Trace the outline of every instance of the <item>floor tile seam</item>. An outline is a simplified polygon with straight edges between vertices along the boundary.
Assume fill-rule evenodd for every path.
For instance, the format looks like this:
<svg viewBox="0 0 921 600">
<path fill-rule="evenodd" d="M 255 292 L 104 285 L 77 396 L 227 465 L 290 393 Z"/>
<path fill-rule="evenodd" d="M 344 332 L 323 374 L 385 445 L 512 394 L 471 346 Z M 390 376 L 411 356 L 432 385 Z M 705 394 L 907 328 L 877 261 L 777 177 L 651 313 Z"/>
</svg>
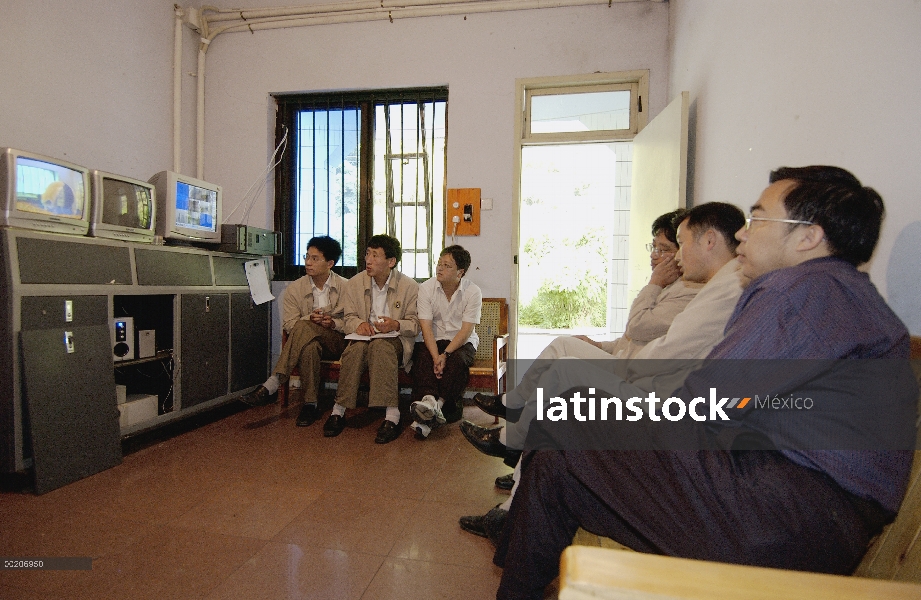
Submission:
<svg viewBox="0 0 921 600">
<path fill-rule="evenodd" d="M 389 557 L 387 556 L 383 556 L 381 561 L 374 573 L 372 577 L 369 579 L 367 584 L 362 591 L 360 597 L 359 595 L 359 600 L 377 600 L 376 598 L 366 597 L 371 587 L 378 576 L 382 571 L 386 562 Z"/>
<path fill-rule="evenodd" d="M 422 499 L 418 499 L 413 507 L 410 509 L 408 518 L 404 522 L 402 526 L 393 539 L 387 551 L 386 556 L 390 556 L 394 548 L 406 531 L 412 524 L 414 520 L 412 515 L 416 512 L 423 501 Z"/>
<path fill-rule="evenodd" d="M 303 550 L 312 550 L 340 552 L 347 555 L 358 555 L 375 558 L 386 559 L 389 555 L 355 549 L 345 549 L 327 546 L 322 544 L 315 543 L 303 544 L 303 543 L 279 541 L 274 539 L 266 541 L 266 545 L 271 544 L 281 546 L 295 546 Z"/>
<path fill-rule="evenodd" d="M 376 499 L 385 499 L 402 500 L 418 502 L 422 500 L 424 496 L 424 492 L 417 496 L 397 495 L 382 493 L 373 493 L 375 492 L 363 493 L 355 492 L 354 490 L 345 488 L 329 488 L 323 492 L 325 493 L 329 492 L 354 496 L 363 496 Z"/>
<path fill-rule="evenodd" d="M 397 555 L 393 554 L 388 554 L 386 558 L 391 559 L 409 561 L 420 563 L 464 568 L 474 570 L 479 570 L 480 567 L 466 563 L 450 561 L 434 560 L 430 560 Z M 483 542 L 489 544 L 489 540 L 483 539 Z"/>
<path fill-rule="evenodd" d="M 299 512 L 296 516 L 272 533 L 268 538 L 252 535 L 247 535 L 236 533 L 229 533 L 192 525 L 185 525 L 171 522 L 166 525 L 188 532 L 205 533 L 235 538 L 242 540 L 270 542 L 295 520 L 300 514 Z"/>
<path fill-rule="evenodd" d="M 206 600 L 219 588 L 232 578 L 261 552 L 270 542 L 265 540 L 264 543 L 256 549 L 253 552 L 248 558 L 240 563 L 233 571 L 229 573 L 223 578 L 215 582 L 215 585 L 201 596 L 201 600 Z"/>
</svg>

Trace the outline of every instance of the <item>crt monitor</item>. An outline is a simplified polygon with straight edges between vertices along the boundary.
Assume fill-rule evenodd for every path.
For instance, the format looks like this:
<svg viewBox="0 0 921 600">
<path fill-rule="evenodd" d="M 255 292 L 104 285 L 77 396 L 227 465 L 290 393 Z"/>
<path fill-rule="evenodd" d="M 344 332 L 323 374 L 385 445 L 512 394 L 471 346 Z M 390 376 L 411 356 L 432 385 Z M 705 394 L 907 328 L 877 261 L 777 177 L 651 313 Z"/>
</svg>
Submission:
<svg viewBox="0 0 921 600">
<path fill-rule="evenodd" d="M 92 216 L 90 226 L 90 235 L 96 237 L 147 243 L 153 242 L 155 218 L 155 187 L 149 183 L 105 172 L 94 170 L 91 174 L 92 200 Z"/>
<path fill-rule="evenodd" d="M 155 185 L 157 200 L 157 234 L 168 240 L 194 242 L 220 243 L 220 227 L 222 212 L 222 190 L 220 186 L 170 171 L 163 171 L 150 178 L 149 182 Z"/>
<path fill-rule="evenodd" d="M 61 233 L 85 235 L 89 227 L 89 169 L 59 159 L 10 148 L 0 148 L 0 225 Z"/>
</svg>

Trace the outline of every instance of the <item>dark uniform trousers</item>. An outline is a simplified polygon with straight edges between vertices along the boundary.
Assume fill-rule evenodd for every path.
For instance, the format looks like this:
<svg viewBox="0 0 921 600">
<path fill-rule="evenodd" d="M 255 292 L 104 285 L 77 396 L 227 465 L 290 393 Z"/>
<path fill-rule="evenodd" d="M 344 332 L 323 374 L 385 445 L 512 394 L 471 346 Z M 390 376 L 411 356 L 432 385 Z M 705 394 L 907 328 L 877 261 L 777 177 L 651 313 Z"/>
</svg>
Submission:
<svg viewBox="0 0 921 600">
<path fill-rule="evenodd" d="M 535 422 L 530 431 L 522 466 L 522 476 L 493 560 L 504 569 L 497 599 L 542 599 L 544 588 L 558 575 L 560 557 L 580 526 L 591 533 L 608 537 L 634 550 L 671 556 L 759 566 L 830 573 L 848 574 L 858 565 L 872 537 L 894 517 L 874 502 L 851 495 L 825 474 L 793 463 L 777 450 L 726 450 L 712 433 L 692 422 L 683 421 L 651 425 L 613 421 L 595 432 L 599 435 L 641 438 L 649 449 L 609 450 L 564 450 L 582 431 L 575 420 L 559 423 Z M 656 446 L 673 448 L 677 439 L 687 450 L 655 450 Z M 590 449 L 591 441 L 582 440 L 577 445 Z"/>
<path fill-rule="evenodd" d="M 469 367 L 473 364 L 476 351 L 469 342 L 460 347 L 447 358 L 444 371 L 440 379 L 434 375 L 434 362 L 424 342 L 416 342 L 415 347 L 412 373 L 413 379 L 412 401 L 419 401 L 426 395 L 443 398 L 445 402 L 443 409 L 445 413 L 454 412 L 460 404 L 469 379 Z M 450 340 L 437 340 L 436 345 L 441 353 L 450 344 Z"/>
</svg>

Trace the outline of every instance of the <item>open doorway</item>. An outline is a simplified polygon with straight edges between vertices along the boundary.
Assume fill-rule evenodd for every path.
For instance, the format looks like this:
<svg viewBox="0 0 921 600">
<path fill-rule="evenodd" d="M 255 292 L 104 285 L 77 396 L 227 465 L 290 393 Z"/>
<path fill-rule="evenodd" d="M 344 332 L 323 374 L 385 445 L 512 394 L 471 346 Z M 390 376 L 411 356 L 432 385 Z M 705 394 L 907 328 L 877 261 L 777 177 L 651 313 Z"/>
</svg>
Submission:
<svg viewBox="0 0 921 600">
<path fill-rule="evenodd" d="M 627 316 L 627 262 L 629 228 L 632 145 L 630 141 L 603 143 L 569 143 L 522 147 L 519 219 L 517 331 L 517 359 L 534 359 L 556 336 L 583 334 L 598 340 L 614 339 L 623 333 Z"/>
<path fill-rule="evenodd" d="M 623 333 L 628 310 L 627 291 L 632 162 L 632 140 L 647 122 L 643 107 L 648 93 L 648 71 L 625 72 L 517 80 L 517 97 L 522 118 L 516 129 L 517 180 L 513 250 L 516 257 L 510 312 L 513 357 L 520 360 L 533 359 L 558 335 L 587 334 L 598 340 L 612 339 Z M 513 371 L 514 380 L 522 374 Z"/>
</svg>

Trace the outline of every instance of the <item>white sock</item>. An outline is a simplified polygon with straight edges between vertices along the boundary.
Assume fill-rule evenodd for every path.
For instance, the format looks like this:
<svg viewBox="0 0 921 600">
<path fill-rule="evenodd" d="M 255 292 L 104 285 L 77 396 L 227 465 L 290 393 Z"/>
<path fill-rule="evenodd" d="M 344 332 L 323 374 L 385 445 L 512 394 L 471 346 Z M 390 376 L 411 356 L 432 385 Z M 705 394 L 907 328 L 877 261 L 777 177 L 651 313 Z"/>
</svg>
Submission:
<svg viewBox="0 0 921 600">
<path fill-rule="evenodd" d="M 337 403 L 335 403 L 331 414 L 333 415 L 344 416 L 347 408 Z"/>
<path fill-rule="evenodd" d="M 386 412 L 385 419 L 399 425 L 400 419 L 400 413 L 398 407 L 387 407 Z"/>
<path fill-rule="evenodd" d="M 506 393 L 503 393 L 501 396 L 501 403 L 502 405 L 507 407 L 506 397 L 507 397 Z"/>
<path fill-rule="evenodd" d="M 280 386 L 280 382 L 278 376 L 274 374 L 266 380 L 263 385 L 266 389 L 270 395 L 276 393 Z"/>
<path fill-rule="evenodd" d="M 500 443 L 501 443 L 506 446 L 508 445 L 507 442 L 507 437 L 506 433 L 507 431 L 507 427 L 502 427 L 500 431 L 499 438 Z"/>
</svg>

